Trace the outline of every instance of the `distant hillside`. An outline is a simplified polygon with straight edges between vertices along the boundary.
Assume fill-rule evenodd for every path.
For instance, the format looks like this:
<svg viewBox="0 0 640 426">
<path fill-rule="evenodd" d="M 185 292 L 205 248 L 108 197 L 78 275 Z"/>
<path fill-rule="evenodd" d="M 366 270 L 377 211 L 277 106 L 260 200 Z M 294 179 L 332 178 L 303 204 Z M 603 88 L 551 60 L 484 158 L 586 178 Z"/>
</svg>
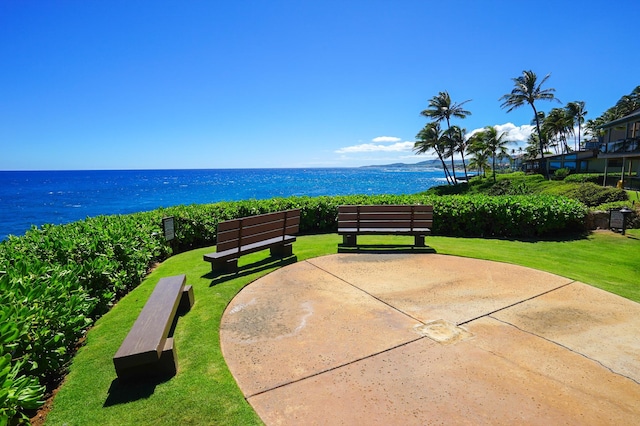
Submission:
<svg viewBox="0 0 640 426">
<path fill-rule="evenodd" d="M 428 160 L 416 163 L 409 163 L 411 164 L 403 163 L 397 163 L 382 165 L 374 165 L 364 166 L 361 168 L 431 168 L 442 169 L 442 165 L 439 159 L 434 159 L 432 160 Z M 462 167 L 462 163 L 459 159 L 458 161 L 454 161 L 456 168 Z M 446 164 L 450 166 L 450 161 Z"/>
</svg>

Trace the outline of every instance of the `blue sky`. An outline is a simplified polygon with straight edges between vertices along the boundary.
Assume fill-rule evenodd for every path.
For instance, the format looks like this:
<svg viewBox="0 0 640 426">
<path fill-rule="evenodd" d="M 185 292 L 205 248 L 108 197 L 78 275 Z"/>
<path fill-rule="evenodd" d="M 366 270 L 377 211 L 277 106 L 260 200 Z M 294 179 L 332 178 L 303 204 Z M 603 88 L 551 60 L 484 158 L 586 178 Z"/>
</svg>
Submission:
<svg viewBox="0 0 640 426">
<path fill-rule="evenodd" d="M 411 153 L 412 140 L 427 120 L 418 113 L 427 107 L 429 98 L 446 89 L 454 101 L 473 100 L 465 105 L 473 115 L 454 122 L 470 131 L 493 124 L 525 136 L 533 114 L 527 106 L 508 114 L 497 99 L 512 89 L 512 78 L 531 68 L 540 77 L 552 73 L 546 87 L 553 87 L 562 104 L 540 103 L 542 111 L 576 100 L 585 100 L 589 118 L 595 118 L 640 83 L 637 25 L 639 2 L 623 0 L 609 5 L 593 1 L 535 1 L 326 0 L 200 1 L 21 1 L 0 1 L 0 170 L 228 168 L 280 167 L 347 167 L 398 162 L 414 163 L 427 158 Z"/>
</svg>

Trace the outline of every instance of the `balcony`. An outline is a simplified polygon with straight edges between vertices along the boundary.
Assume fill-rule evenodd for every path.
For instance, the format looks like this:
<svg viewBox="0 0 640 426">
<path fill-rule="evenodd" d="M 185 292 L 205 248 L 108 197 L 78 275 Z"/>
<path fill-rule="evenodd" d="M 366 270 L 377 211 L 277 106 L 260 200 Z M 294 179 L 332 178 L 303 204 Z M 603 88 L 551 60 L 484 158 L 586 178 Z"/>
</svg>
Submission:
<svg viewBox="0 0 640 426">
<path fill-rule="evenodd" d="M 605 143 L 600 144 L 600 153 L 605 154 L 640 154 L 640 138 L 629 138 L 625 139 L 620 139 L 616 141 Z"/>
</svg>

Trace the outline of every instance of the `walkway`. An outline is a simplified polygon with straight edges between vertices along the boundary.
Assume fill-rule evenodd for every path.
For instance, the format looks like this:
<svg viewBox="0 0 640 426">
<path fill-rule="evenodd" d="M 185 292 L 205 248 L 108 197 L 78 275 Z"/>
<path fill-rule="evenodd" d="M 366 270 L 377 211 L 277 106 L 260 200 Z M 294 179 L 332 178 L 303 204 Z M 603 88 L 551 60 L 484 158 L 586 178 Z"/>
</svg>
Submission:
<svg viewBox="0 0 640 426">
<path fill-rule="evenodd" d="M 637 424 L 640 414 L 640 304 L 559 276 L 514 265 L 435 254 L 340 254 L 306 260 L 280 269 L 247 286 L 231 301 L 221 321 L 221 343 L 223 354 L 244 395 L 267 425 L 332 424 L 358 425 L 423 424 Z"/>
</svg>

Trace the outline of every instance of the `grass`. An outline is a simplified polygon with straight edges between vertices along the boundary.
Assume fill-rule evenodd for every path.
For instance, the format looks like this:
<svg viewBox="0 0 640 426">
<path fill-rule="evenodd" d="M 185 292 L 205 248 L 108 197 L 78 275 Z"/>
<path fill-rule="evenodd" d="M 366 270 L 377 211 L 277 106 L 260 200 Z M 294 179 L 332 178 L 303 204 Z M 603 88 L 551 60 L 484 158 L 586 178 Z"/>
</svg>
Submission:
<svg viewBox="0 0 640 426">
<path fill-rule="evenodd" d="M 47 425 L 132 425 L 143 424 L 166 425 L 194 425 L 215 424 L 244 425 L 261 424 L 260 420 L 243 397 L 228 369 L 222 356 L 219 339 L 219 324 L 223 311 L 237 292 L 255 279 L 281 266 L 281 262 L 265 259 L 266 251 L 241 258 L 240 267 L 251 265 L 251 269 L 242 269 L 238 276 L 212 277 L 208 263 L 202 261 L 202 255 L 212 250 L 205 248 L 177 255 L 164 262 L 136 289 L 123 299 L 89 331 L 85 344 L 74 359 L 70 372 L 55 399 L 47 420 Z M 640 230 L 628 230 L 627 236 L 606 232 L 595 233 L 587 237 L 557 241 L 525 241 L 431 237 L 427 241 L 438 253 L 493 260 L 527 266 L 575 279 L 640 302 L 640 285 L 636 282 L 640 272 Z M 190 312 L 179 319 L 174 337 L 179 359 L 179 374 L 164 383 L 148 383 L 126 388 L 118 385 L 111 358 L 118 348 L 158 280 L 162 277 L 187 273 L 187 282 L 194 286 L 195 304 Z M 298 261 L 336 252 L 340 237 L 335 234 L 299 237 L 293 249 Z M 402 237 L 361 237 L 361 243 L 394 242 L 408 242 Z"/>
</svg>

